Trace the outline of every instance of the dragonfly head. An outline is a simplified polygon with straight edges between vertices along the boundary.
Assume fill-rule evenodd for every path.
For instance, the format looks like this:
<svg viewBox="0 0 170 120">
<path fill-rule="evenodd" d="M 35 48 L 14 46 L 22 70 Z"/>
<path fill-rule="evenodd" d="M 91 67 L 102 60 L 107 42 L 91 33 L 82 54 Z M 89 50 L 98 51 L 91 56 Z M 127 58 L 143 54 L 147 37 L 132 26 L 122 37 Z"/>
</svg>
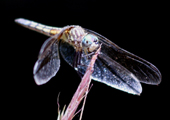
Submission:
<svg viewBox="0 0 170 120">
<path fill-rule="evenodd" d="M 85 36 L 84 37 L 82 41 L 82 46 L 85 51 L 92 52 L 98 48 L 99 46 L 99 42 L 98 37 L 92 34 L 88 34 Z"/>
</svg>

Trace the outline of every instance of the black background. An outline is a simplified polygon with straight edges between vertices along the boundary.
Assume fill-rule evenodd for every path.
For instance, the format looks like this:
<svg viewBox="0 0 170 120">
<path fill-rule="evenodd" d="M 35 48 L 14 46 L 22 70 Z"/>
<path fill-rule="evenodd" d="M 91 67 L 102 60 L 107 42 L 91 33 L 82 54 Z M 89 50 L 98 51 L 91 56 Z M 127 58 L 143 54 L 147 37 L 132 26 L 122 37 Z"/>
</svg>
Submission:
<svg viewBox="0 0 170 120">
<path fill-rule="evenodd" d="M 165 38 L 166 32 L 166 16 L 164 13 L 166 12 L 166 8 L 163 3 L 150 2 L 120 2 L 89 0 L 31 0 L 6 0 L 5 2 L 4 16 L 0 17 L 4 21 L 1 26 L 5 26 L 2 36 L 7 39 L 3 39 L 6 43 L 0 43 L 3 50 L 2 54 L 5 53 L 3 58 L 5 67 L 4 71 L 5 73 L 7 84 L 4 84 L 8 102 L 7 112 L 14 113 L 13 118 L 45 120 L 56 120 L 57 114 L 57 97 L 60 91 L 59 101 L 61 109 L 70 102 L 71 98 L 77 87 L 80 81 L 80 79 L 76 72 L 61 58 L 61 66 L 59 71 L 55 77 L 50 80 L 47 84 L 40 86 L 36 85 L 33 79 L 33 67 L 38 55 L 39 49 L 43 43 L 48 37 L 22 27 L 14 23 L 14 19 L 19 18 L 24 18 L 48 25 L 62 27 L 68 25 L 78 25 L 95 31 L 110 39 L 112 41 L 121 47 L 149 61 L 159 68 L 163 76 L 162 83 L 157 86 L 142 84 L 143 90 L 141 96 L 137 96 L 126 93 L 107 86 L 98 82 L 92 81 L 93 86 L 88 95 L 84 113 L 83 119 L 140 119 L 153 119 L 159 117 L 164 117 L 164 112 L 169 105 L 168 100 L 169 91 L 167 82 L 169 78 L 168 76 L 169 70 L 168 39 Z M 78 120 L 79 114 L 74 117 Z"/>
</svg>

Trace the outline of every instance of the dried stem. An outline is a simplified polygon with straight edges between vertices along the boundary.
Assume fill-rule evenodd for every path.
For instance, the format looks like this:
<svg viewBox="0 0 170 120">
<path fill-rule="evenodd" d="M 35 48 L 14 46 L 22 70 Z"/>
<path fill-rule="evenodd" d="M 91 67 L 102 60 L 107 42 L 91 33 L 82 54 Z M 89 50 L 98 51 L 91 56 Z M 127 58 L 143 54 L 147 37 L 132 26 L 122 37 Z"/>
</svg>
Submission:
<svg viewBox="0 0 170 120">
<path fill-rule="evenodd" d="M 92 57 L 90 64 L 89 64 L 87 69 L 83 77 L 81 82 L 78 87 L 70 103 L 65 112 L 66 113 L 62 113 L 64 112 L 63 110 L 61 114 L 60 114 L 60 110 L 59 112 L 58 119 L 56 120 L 72 120 L 74 116 L 78 106 L 83 98 L 84 98 L 83 106 L 81 110 L 82 111 L 83 111 L 84 109 L 86 98 L 88 93 L 89 87 L 91 80 L 91 78 L 90 77 L 93 71 L 93 67 L 98 55 L 101 48 L 101 45 L 99 48 Z M 81 112 L 80 119 L 78 120 L 81 120 L 83 112 L 82 112 Z"/>
</svg>

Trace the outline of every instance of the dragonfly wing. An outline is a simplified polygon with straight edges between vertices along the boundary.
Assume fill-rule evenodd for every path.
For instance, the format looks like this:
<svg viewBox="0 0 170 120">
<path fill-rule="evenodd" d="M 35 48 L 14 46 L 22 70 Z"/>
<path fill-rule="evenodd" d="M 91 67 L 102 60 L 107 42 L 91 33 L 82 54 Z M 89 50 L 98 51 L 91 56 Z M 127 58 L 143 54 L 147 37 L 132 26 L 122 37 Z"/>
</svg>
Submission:
<svg viewBox="0 0 170 120">
<path fill-rule="evenodd" d="M 106 38 L 99 34 L 91 30 L 86 29 L 87 32 L 93 34 L 97 36 L 102 44 L 101 53 L 104 55 L 109 56 L 109 58 L 115 61 L 124 67 L 131 72 L 137 77 L 139 81 L 147 84 L 151 84 L 156 85 L 160 83 L 161 81 L 161 74 L 160 72 L 154 65 L 147 61 L 125 50 L 121 48 Z"/>
<path fill-rule="evenodd" d="M 59 47 L 61 55 L 68 64 L 73 67 L 73 64 L 74 60 L 73 62 L 76 53 L 75 49 L 70 45 L 68 43 L 61 41 L 59 46 L 61 47 Z"/>
<path fill-rule="evenodd" d="M 35 82 L 39 85 L 43 84 L 47 82 L 58 72 L 60 65 L 59 53 L 58 49 L 58 45 L 59 41 L 62 36 L 64 32 L 74 27 L 75 26 L 66 26 L 59 32 L 61 33 L 56 34 L 45 41 L 42 46 L 39 53 L 38 59 L 34 66 L 34 70 L 33 71 Z"/>
<path fill-rule="evenodd" d="M 54 76 L 55 76 L 59 69 L 60 65 L 60 61 L 58 47 L 58 43 L 55 43 L 51 45 L 47 53 L 42 56 L 44 57 L 39 57 L 39 58 L 36 62 L 34 66 L 34 70 L 33 71 L 34 77 L 36 84 L 41 85 L 41 84 L 45 84 L 47 82 Z"/>
<path fill-rule="evenodd" d="M 106 84 L 110 86 L 126 92 L 134 94 L 139 94 L 142 92 L 142 88 L 140 83 L 136 77 L 129 71 L 121 65 L 115 61 L 111 59 L 107 56 L 103 54 L 99 54 L 98 58 L 95 63 L 94 66 L 94 71 L 92 74 L 92 79 Z M 75 52 L 74 48 L 67 43 L 63 42 L 61 42 L 60 45 L 60 51 L 63 58 L 72 66 L 73 66 L 73 63 Z M 81 60 L 81 65 L 78 66 L 78 71 L 83 74 L 84 74 L 87 68 L 87 65 L 89 65 L 91 59 L 91 56 L 89 56 L 90 58 L 88 59 L 85 57 L 82 57 Z M 85 53 L 81 53 L 84 55 L 85 56 Z"/>
<path fill-rule="evenodd" d="M 59 41 L 62 36 L 64 32 L 74 27 L 75 26 L 67 26 L 63 28 L 60 32 L 61 33 L 56 34 L 45 41 L 42 46 L 39 53 L 39 59 L 41 59 L 47 55 L 48 53 L 49 51 L 50 53 L 51 47 L 52 45 Z"/>
</svg>

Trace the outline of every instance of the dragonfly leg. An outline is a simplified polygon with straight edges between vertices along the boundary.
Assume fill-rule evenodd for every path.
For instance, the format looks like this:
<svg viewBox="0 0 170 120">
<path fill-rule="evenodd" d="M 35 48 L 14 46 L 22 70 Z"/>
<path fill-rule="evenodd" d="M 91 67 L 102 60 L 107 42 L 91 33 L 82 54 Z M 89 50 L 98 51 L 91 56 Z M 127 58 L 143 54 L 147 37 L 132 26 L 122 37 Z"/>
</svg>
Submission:
<svg viewBox="0 0 170 120">
<path fill-rule="evenodd" d="M 75 68 L 76 70 L 77 66 L 77 60 L 78 52 L 76 52 L 74 57 L 73 64 L 73 68 Z"/>
<path fill-rule="evenodd" d="M 79 51 L 78 50 L 75 54 L 73 62 L 73 68 L 77 69 L 77 66 L 80 65 L 81 57 L 81 52 Z"/>
<path fill-rule="evenodd" d="M 82 51 L 77 51 L 75 54 L 75 56 L 73 62 L 73 68 L 77 71 L 78 75 L 82 78 L 83 76 L 80 71 L 79 72 L 78 66 L 81 65 L 81 61 Z"/>
<path fill-rule="evenodd" d="M 76 71 L 77 73 L 80 77 L 81 79 L 83 76 L 83 74 L 78 71 Z"/>
<path fill-rule="evenodd" d="M 77 65 L 81 65 L 81 63 L 82 51 L 78 52 Z"/>
<path fill-rule="evenodd" d="M 95 52 L 92 52 L 85 55 L 82 55 L 82 57 L 87 57 L 88 58 L 90 56 L 94 55 Z"/>
</svg>

